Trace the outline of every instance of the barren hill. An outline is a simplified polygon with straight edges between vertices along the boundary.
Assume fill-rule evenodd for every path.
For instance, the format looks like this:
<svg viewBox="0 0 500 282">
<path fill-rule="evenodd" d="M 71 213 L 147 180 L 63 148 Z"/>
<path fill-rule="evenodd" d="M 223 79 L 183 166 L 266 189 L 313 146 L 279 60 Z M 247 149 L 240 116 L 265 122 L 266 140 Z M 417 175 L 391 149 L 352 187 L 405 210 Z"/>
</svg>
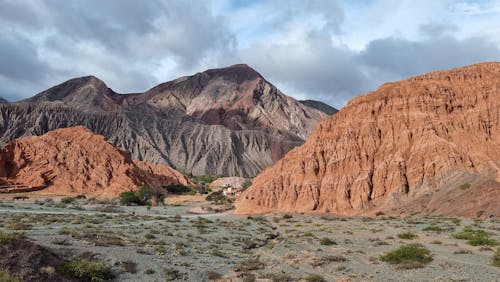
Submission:
<svg viewBox="0 0 500 282">
<path fill-rule="evenodd" d="M 33 136 L 21 138 L 13 141 L 0 150 L 0 180 L 4 183 L 18 183 L 26 186 L 45 187 L 44 192 L 66 195 L 77 194 L 83 194 L 93 196 L 116 196 L 125 191 L 135 190 L 140 185 L 144 184 L 158 187 L 173 184 L 189 185 L 191 183 L 182 174 L 167 166 L 151 164 L 140 161 L 133 161 L 129 155 L 104 140 L 104 137 L 93 133 L 83 126 L 68 128 L 51 131 L 41 136 Z"/>
<path fill-rule="evenodd" d="M 50 130 L 78 125 L 82 125 L 103 136 L 111 143 L 131 153 L 132 158 L 154 163 L 166 164 L 198 175 L 207 174 L 253 176 L 279 159 L 292 148 L 303 143 L 321 119 L 327 116 L 326 112 L 303 104 L 285 95 L 248 65 L 235 65 L 227 68 L 209 70 L 161 84 L 143 93 L 127 94 L 117 94 L 96 77 L 90 76 L 70 80 L 18 103 L 0 103 L 0 143 L 6 143 L 16 138 L 29 135 L 40 135 Z"/>
<path fill-rule="evenodd" d="M 335 115 L 324 120 L 304 145 L 293 149 L 282 159 L 259 175 L 237 202 L 237 211 L 241 213 L 264 212 L 330 212 L 342 214 L 364 214 L 382 210 L 391 213 L 426 212 L 470 216 L 493 214 L 500 216 L 500 67 L 500 63 L 483 63 L 462 68 L 435 72 L 397 82 L 384 84 L 378 90 L 352 100 Z"/>
</svg>

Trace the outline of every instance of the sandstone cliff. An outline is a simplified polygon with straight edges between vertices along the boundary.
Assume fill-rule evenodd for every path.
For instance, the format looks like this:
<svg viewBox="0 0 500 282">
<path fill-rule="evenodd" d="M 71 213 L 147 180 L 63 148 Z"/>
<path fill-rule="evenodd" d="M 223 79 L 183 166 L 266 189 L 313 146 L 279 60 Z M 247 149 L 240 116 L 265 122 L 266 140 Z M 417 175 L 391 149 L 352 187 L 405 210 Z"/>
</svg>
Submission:
<svg viewBox="0 0 500 282">
<path fill-rule="evenodd" d="M 484 63 L 457 69 L 435 72 L 401 81 L 382 85 L 378 90 L 352 100 L 335 115 L 324 120 L 304 145 L 292 150 L 282 159 L 255 178 L 253 184 L 237 201 L 237 212 L 331 212 L 341 214 L 364 214 L 380 210 L 405 213 L 422 211 L 469 216 L 478 212 L 500 215 L 500 139 L 500 63 Z"/>
<path fill-rule="evenodd" d="M 73 79 L 45 91 L 29 99 L 16 103 L 0 103 L 0 143 L 6 143 L 16 138 L 31 135 L 39 135 L 54 129 L 82 125 L 103 136 L 110 142 L 131 154 L 132 158 L 154 163 L 165 164 L 199 175 L 206 174 L 253 176 L 279 159 L 292 148 L 303 143 L 321 119 L 328 115 L 321 110 L 302 104 L 282 93 L 248 65 L 236 65 L 226 68 L 210 70 L 161 84 L 143 93 L 129 94 L 117 94 L 98 79 L 92 76 Z"/>
<path fill-rule="evenodd" d="M 190 181 L 181 174 L 168 166 L 151 164 L 132 160 L 129 155 L 104 140 L 104 137 L 93 133 L 83 126 L 55 130 L 41 136 L 33 136 L 21 138 L 13 141 L 0 150 L 0 178 L 5 183 L 17 183 L 29 186 L 36 186 L 47 187 L 42 192 L 66 195 L 83 194 L 91 196 L 116 196 L 125 191 L 135 190 L 138 186 L 143 184 L 158 187 L 173 184 L 191 185 Z"/>
</svg>

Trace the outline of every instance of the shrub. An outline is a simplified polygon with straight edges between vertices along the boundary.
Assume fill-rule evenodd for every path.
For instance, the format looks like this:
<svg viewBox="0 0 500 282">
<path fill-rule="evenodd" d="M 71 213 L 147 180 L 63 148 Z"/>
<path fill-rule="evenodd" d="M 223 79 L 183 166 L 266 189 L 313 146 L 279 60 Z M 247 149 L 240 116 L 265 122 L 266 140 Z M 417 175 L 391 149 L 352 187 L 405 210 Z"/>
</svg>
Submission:
<svg viewBox="0 0 500 282">
<path fill-rule="evenodd" d="M 462 190 L 468 190 L 471 186 L 471 184 L 469 183 L 465 183 L 461 184 L 459 188 Z"/>
<path fill-rule="evenodd" d="M 12 275 L 8 270 L 1 268 L 0 269 L 0 281 L 5 282 L 21 282 L 22 280 Z"/>
<path fill-rule="evenodd" d="M 245 191 L 246 189 L 252 185 L 252 181 L 250 179 L 246 178 L 241 187 L 241 191 Z"/>
<path fill-rule="evenodd" d="M 242 262 L 237 266 L 236 265 L 236 270 L 239 271 L 246 272 L 253 271 L 257 270 L 262 269 L 265 267 L 264 263 L 261 262 L 259 258 L 253 258 Z"/>
<path fill-rule="evenodd" d="M 196 182 L 201 184 L 206 183 L 211 183 L 220 177 L 216 176 L 218 175 L 205 175 L 201 176 L 197 176 L 196 178 Z"/>
<path fill-rule="evenodd" d="M 174 184 L 176 185 L 169 185 L 164 188 L 169 192 L 169 193 L 181 195 L 194 195 L 195 193 L 195 191 L 191 188 L 187 186 L 178 184 Z"/>
<path fill-rule="evenodd" d="M 69 204 L 74 202 L 75 200 L 75 198 L 73 197 L 64 197 L 61 199 L 61 203 L 65 204 Z"/>
<path fill-rule="evenodd" d="M 305 281 L 310 282 L 326 282 L 326 281 L 323 276 L 322 276 L 318 274 L 311 274 L 306 277 L 305 276 Z"/>
<path fill-rule="evenodd" d="M 63 263 L 60 267 L 60 271 L 63 275 L 71 277 L 83 281 L 103 281 L 112 278 L 111 272 L 104 264 L 96 262 L 92 262 L 87 260 L 82 259 L 82 260 L 71 261 Z"/>
<path fill-rule="evenodd" d="M 0 232 L 0 244 L 4 244 L 8 243 L 13 240 L 17 238 L 17 235 L 15 234 L 9 233 L 5 233 L 1 231 Z"/>
<path fill-rule="evenodd" d="M 167 281 L 178 280 L 182 278 L 182 277 L 181 273 L 177 270 L 173 268 L 165 268 L 164 271 L 165 277 Z"/>
<path fill-rule="evenodd" d="M 207 279 L 210 280 L 217 280 L 222 278 L 222 275 L 219 273 L 213 270 L 208 270 L 206 273 Z"/>
<path fill-rule="evenodd" d="M 433 225 L 430 226 L 428 226 L 423 229 L 423 231 L 441 232 L 444 230 L 441 227 Z"/>
<path fill-rule="evenodd" d="M 417 237 L 417 235 L 413 233 L 409 232 L 403 232 L 405 233 L 401 233 L 397 235 L 399 238 L 403 239 L 407 239 L 411 240 Z"/>
<path fill-rule="evenodd" d="M 417 244 L 410 244 L 402 246 L 397 249 L 387 253 L 379 258 L 380 260 L 386 262 L 390 264 L 394 264 L 399 266 L 399 268 L 405 269 L 420 268 L 434 259 L 430 256 L 430 251 L 421 245 Z"/>
<path fill-rule="evenodd" d="M 230 203 L 229 199 L 224 195 L 222 191 L 217 191 L 208 195 L 206 198 L 207 201 L 210 201 L 216 204 L 223 204 Z"/>
<path fill-rule="evenodd" d="M 324 239 L 323 237 L 320 241 L 320 244 L 323 245 L 329 246 L 333 245 L 337 245 L 338 244 L 334 241 L 330 239 L 325 237 Z"/>
<path fill-rule="evenodd" d="M 496 240 L 490 238 L 490 234 L 487 232 L 483 230 L 475 230 L 469 227 L 465 227 L 461 232 L 453 234 L 452 237 L 456 239 L 468 240 L 467 241 L 467 243 L 473 246 L 495 246 L 499 244 Z"/>
<path fill-rule="evenodd" d="M 116 264 L 117 265 L 121 266 L 124 271 L 130 273 L 134 274 L 137 273 L 137 265 L 135 262 L 128 260 L 127 261 L 123 261 Z"/>
<path fill-rule="evenodd" d="M 500 248 L 498 248 L 496 252 L 494 254 L 491 260 L 492 265 L 498 267 L 500 267 Z"/>
<path fill-rule="evenodd" d="M 32 227 L 32 225 L 28 223 L 22 222 L 11 222 L 7 224 L 4 226 L 8 229 L 15 230 L 30 230 Z"/>
<path fill-rule="evenodd" d="M 133 192 L 127 191 L 129 192 L 124 192 L 120 194 L 120 204 L 124 205 L 139 204 L 137 205 L 141 204 L 141 200 L 138 195 L 137 195 Z"/>
</svg>

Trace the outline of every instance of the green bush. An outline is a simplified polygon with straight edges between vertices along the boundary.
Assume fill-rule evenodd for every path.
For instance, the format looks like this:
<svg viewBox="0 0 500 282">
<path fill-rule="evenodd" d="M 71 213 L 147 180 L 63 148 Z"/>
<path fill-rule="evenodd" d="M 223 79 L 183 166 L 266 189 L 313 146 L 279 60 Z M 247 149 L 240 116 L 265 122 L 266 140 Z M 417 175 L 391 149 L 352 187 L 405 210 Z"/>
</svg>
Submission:
<svg viewBox="0 0 500 282">
<path fill-rule="evenodd" d="M 194 195 L 195 193 L 195 191 L 191 188 L 187 186 L 178 184 L 174 184 L 176 185 L 170 185 L 165 187 L 165 188 L 168 192 L 173 194 L 184 195 L 189 194 Z"/>
<path fill-rule="evenodd" d="M 216 204 L 223 204 L 230 203 L 230 200 L 224 195 L 222 191 L 217 191 L 208 195 L 206 198 L 207 201 L 210 201 Z"/>
<path fill-rule="evenodd" d="M 0 269 L 0 281 L 3 282 L 22 282 L 22 280 L 12 275 L 8 270 L 1 268 Z"/>
<path fill-rule="evenodd" d="M 195 180 L 197 180 L 195 181 L 200 184 L 207 183 L 205 184 L 211 183 L 220 177 L 216 175 L 204 175 L 202 176 L 197 176 Z"/>
<path fill-rule="evenodd" d="M 403 232 L 405 233 L 401 233 L 397 235 L 399 238 L 403 239 L 407 239 L 411 240 L 417 237 L 417 235 L 413 233 L 409 232 Z"/>
<path fill-rule="evenodd" d="M 333 245 L 337 245 L 338 244 L 334 241 L 330 239 L 325 237 L 324 239 L 323 237 L 320 241 L 320 244 L 323 245 L 329 246 Z"/>
<path fill-rule="evenodd" d="M 498 248 L 496 252 L 494 254 L 491 260 L 492 265 L 498 267 L 500 267 L 500 248 Z"/>
<path fill-rule="evenodd" d="M 127 191 L 129 192 L 124 192 L 120 194 L 120 204 L 124 205 L 139 204 L 137 205 L 141 204 L 141 200 L 140 197 L 133 192 Z"/>
<path fill-rule="evenodd" d="M 379 258 L 380 260 L 388 263 L 397 265 L 401 268 L 405 269 L 420 268 L 433 260 L 432 256 L 430 255 L 430 251 L 421 245 L 417 244 L 411 244 L 402 246 L 397 249 L 387 253 Z"/>
<path fill-rule="evenodd" d="M 81 281 L 103 281 L 112 278 L 110 270 L 104 264 L 96 262 L 92 262 L 87 260 L 79 260 L 66 262 L 61 265 L 59 270 L 63 275 L 75 278 Z"/>
<path fill-rule="evenodd" d="M 467 243 L 473 246 L 495 246 L 499 244 L 499 242 L 495 240 L 490 238 L 490 234 L 487 232 L 483 230 L 475 230 L 470 227 L 465 227 L 461 232 L 453 234 L 452 237 L 456 239 L 468 240 L 467 241 Z"/>
</svg>

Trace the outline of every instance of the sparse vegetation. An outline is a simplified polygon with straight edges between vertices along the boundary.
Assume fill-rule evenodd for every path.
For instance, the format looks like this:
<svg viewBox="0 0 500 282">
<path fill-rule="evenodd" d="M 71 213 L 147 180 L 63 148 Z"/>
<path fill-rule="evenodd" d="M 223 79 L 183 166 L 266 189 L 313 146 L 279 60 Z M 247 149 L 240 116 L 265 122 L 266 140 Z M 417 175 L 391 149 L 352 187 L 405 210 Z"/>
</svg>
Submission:
<svg viewBox="0 0 500 282">
<path fill-rule="evenodd" d="M 401 233 L 397 235 L 398 237 L 398 238 L 402 239 L 406 239 L 411 240 L 419 236 L 417 236 L 417 235 L 411 232 L 403 232 L 405 233 Z"/>
<path fill-rule="evenodd" d="M 311 274 L 309 275 L 304 278 L 306 282 L 326 282 L 325 278 L 322 276 L 318 274 Z"/>
<path fill-rule="evenodd" d="M 5 233 L 1 231 L 0 232 L 0 244 L 4 244 L 8 243 L 13 240 L 17 238 L 17 235 L 15 234 L 9 233 Z"/>
<path fill-rule="evenodd" d="M 141 200 L 138 195 L 137 196 L 134 192 L 128 191 L 120 194 L 120 204 L 130 206 L 128 205 L 134 204 L 139 205 L 141 202 Z"/>
<path fill-rule="evenodd" d="M 444 230 L 440 227 L 435 225 L 431 225 L 426 227 L 422 230 L 424 231 L 439 232 L 443 232 Z"/>
<path fill-rule="evenodd" d="M 398 268 L 405 269 L 422 268 L 425 264 L 430 263 L 433 259 L 431 255 L 430 256 L 430 251 L 421 245 L 417 244 L 410 244 L 402 246 L 397 249 L 387 253 L 379 258 L 380 260 L 386 262 L 390 264 L 398 265 Z"/>
<path fill-rule="evenodd" d="M 3 282 L 22 282 L 22 280 L 14 276 L 7 270 L 3 268 L 0 268 L 0 281 Z"/>
<path fill-rule="evenodd" d="M 184 185 L 177 184 L 175 185 L 170 185 L 165 187 L 166 190 L 170 193 L 180 195 L 193 195 L 196 193 L 193 189 L 189 187 Z"/>
<path fill-rule="evenodd" d="M 104 264 L 96 262 L 89 261 L 84 259 L 80 259 L 82 260 L 71 261 L 63 263 L 60 267 L 59 271 L 63 274 L 70 277 L 75 278 L 81 281 L 103 281 L 112 278 L 110 270 Z"/>
<path fill-rule="evenodd" d="M 167 281 L 171 281 L 181 279 L 182 277 L 181 273 L 176 269 L 172 268 L 165 268 L 163 272 L 164 272 L 165 278 Z"/>
<path fill-rule="evenodd" d="M 252 181 L 250 179 L 246 178 L 241 187 L 241 191 L 245 191 L 246 189 L 252 185 Z"/>
<path fill-rule="evenodd" d="M 206 200 L 218 205 L 230 203 L 231 201 L 224 195 L 222 191 L 217 191 L 210 194 L 206 197 Z"/>
<path fill-rule="evenodd" d="M 453 234 L 452 237 L 456 239 L 467 240 L 468 245 L 477 246 L 495 246 L 499 244 L 496 240 L 492 239 L 490 234 L 487 232 L 483 230 L 475 230 L 470 227 L 465 227 L 461 232 Z"/>
<path fill-rule="evenodd" d="M 337 243 L 329 238 L 324 237 L 324 238 L 321 239 L 320 242 L 321 245 L 329 246 L 333 245 L 337 245 Z"/>
<path fill-rule="evenodd" d="M 491 263 L 493 266 L 500 267 L 500 248 L 498 248 L 496 252 L 493 255 L 491 261 Z"/>
<path fill-rule="evenodd" d="M 77 198 L 71 197 L 64 197 L 61 199 L 61 203 L 65 204 L 69 204 L 73 203 L 76 199 Z"/>
<path fill-rule="evenodd" d="M 462 190 L 466 190 L 470 189 L 471 185 L 470 183 L 464 183 L 462 184 L 458 187 Z"/>
</svg>

